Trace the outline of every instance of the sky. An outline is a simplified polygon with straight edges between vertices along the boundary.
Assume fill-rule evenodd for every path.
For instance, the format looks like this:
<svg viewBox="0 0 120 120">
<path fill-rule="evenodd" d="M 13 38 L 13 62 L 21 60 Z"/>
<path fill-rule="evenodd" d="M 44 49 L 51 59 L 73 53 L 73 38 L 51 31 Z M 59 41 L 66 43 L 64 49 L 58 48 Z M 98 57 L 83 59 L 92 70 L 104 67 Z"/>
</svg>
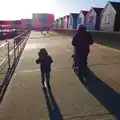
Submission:
<svg viewBox="0 0 120 120">
<path fill-rule="evenodd" d="M 108 0 L 1 0 L 0 13 L 0 20 L 18 20 L 24 18 L 32 18 L 32 13 L 51 13 L 55 15 L 55 18 L 58 18 L 63 16 L 68 15 L 72 12 L 73 13 L 79 13 L 81 9 L 82 10 L 90 10 L 91 7 L 105 7 L 106 3 L 107 5 Z M 120 2 L 120 0 L 111 0 L 113 1 Z"/>
</svg>

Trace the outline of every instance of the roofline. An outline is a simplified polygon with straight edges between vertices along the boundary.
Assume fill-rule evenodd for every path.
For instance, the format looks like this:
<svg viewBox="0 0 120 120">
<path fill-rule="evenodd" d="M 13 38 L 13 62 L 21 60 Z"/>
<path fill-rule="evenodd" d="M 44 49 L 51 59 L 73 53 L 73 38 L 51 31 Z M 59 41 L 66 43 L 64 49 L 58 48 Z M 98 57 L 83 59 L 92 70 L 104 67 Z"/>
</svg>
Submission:
<svg viewBox="0 0 120 120">
<path fill-rule="evenodd" d="M 85 11 L 83 10 L 82 9 L 78 15 L 78 17 L 79 19 L 79 15 L 82 13 L 84 15 L 82 11 Z M 87 15 L 87 14 L 86 13 L 86 15 Z"/>
<path fill-rule="evenodd" d="M 108 1 L 100 15 L 101 16 L 104 12 L 108 5 L 112 3 L 109 1 Z M 114 10 L 116 11 L 112 5 L 111 5 Z"/>
<path fill-rule="evenodd" d="M 110 1 L 108 1 L 100 15 L 101 16 L 105 10 L 108 5 L 109 5 Z"/>
<path fill-rule="evenodd" d="M 94 8 L 92 6 L 86 15 L 87 16 L 91 10 L 92 9 Z"/>
<path fill-rule="evenodd" d="M 78 13 L 80 14 L 82 11 L 82 10 Z"/>
<path fill-rule="evenodd" d="M 84 11 L 88 12 L 87 13 L 85 16 L 87 15 L 89 11 L 85 10 L 82 10 L 81 9 L 82 14 Z M 84 14 L 83 13 L 83 15 L 84 15 Z"/>
<path fill-rule="evenodd" d="M 65 18 L 67 17 L 67 18 L 71 15 L 66 15 Z"/>
<path fill-rule="evenodd" d="M 59 17 L 58 20 L 62 18 L 64 17 Z"/>
<path fill-rule="evenodd" d="M 78 13 L 69 13 L 72 14 L 80 14 Z"/>
<path fill-rule="evenodd" d="M 104 9 L 101 7 L 91 7 L 94 9 L 95 8 L 99 8 Z"/>
<path fill-rule="evenodd" d="M 92 8 L 95 12 L 95 13 L 97 12 L 93 9 L 96 8 L 100 8 L 98 7 L 91 7 L 91 8 L 86 15 L 87 16 L 91 10 Z M 101 7 L 101 9 L 102 9 L 102 8 Z M 103 7 L 103 9 L 104 9 L 104 8 Z M 101 14 L 100 15 L 101 17 Z"/>
</svg>

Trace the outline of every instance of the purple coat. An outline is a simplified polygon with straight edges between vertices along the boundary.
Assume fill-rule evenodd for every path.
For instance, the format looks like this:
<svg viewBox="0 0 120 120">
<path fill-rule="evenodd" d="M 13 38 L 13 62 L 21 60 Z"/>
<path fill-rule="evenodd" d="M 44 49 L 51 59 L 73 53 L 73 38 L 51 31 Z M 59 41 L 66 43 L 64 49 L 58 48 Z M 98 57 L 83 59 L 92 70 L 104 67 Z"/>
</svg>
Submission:
<svg viewBox="0 0 120 120">
<path fill-rule="evenodd" d="M 72 42 L 72 44 L 75 48 L 76 53 L 80 55 L 88 55 L 88 54 L 90 51 L 90 45 L 94 44 L 93 43 L 92 37 L 90 33 L 86 32 L 82 33 L 83 32 L 77 32 L 74 36 Z"/>
</svg>

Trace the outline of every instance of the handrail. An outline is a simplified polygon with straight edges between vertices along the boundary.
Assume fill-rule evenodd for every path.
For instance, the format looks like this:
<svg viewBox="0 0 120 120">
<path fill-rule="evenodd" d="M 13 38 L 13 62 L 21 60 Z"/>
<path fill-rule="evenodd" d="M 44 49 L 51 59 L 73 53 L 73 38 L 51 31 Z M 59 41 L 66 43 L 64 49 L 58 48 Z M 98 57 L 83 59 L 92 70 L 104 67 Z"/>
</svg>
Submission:
<svg viewBox="0 0 120 120">
<path fill-rule="evenodd" d="M 14 72 L 19 60 L 22 53 L 27 42 L 30 32 L 30 30 L 26 32 L 25 32 L 17 37 L 20 38 L 18 39 L 14 38 L 13 48 L 11 51 L 10 48 L 11 47 L 9 43 L 11 42 L 8 41 L 7 49 L 6 47 L 7 51 L 7 55 L 0 65 L 1 66 L 2 66 L 0 69 L 1 69 L 1 73 L 3 74 L 3 80 L 1 84 L 0 85 L 0 103 L 3 97 L 7 87 Z M 5 65 L 9 66 L 6 68 L 5 66 L 5 71 L 7 72 L 2 71 L 2 70 L 1 68 L 4 68 L 4 64 Z M 16 39 L 16 42 L 15 40 Z M 17 41 L 18 40 L 20 41 Z"/>
<path fill-rule="evenodd" d="M 19 35 L 14 38 L 15 39 L 19 37 L 25 33 L 29 31 L 30 30 L 27 30 L 25 31 Z"/>
<path fill-rule="evenodd" d="M 0 68 L 3 66 L 6 61 L 7 61 L 8 57 L 3 58 L 5 59 L 0 63 Z"/>
<path fill-rule="evenodd" d="M 14 39 L 21 37 L 20 36 L 29 31 L 27 30 L 25 31 L 19 35 L 12 39 Z M 0 44 L 0 48 L 1 48 L 7 45 L 8 43 L 8 42 L 7 40 L 5 44 L 4 42 L 1 46 Z"/>
<path fill-rule="evenodd" d="M 4 42 L 1 46 L 0 44 L 0 48 L 1 48 L 7 45 L 8 43 L 7 41 L 5 44 Z"/>
<path fill-rule="evenodd" d="M 2 62 L 0 64 L 0 69 L 8 59 L 8 57 L 5 57 L 3 61 L 2 59 Z M 10 51 L 9 55 L 11 55 L 14 51 L 14 49 Z M 18 45 L 14 48 L 16 49 L 18 46 Z"/>
<path fill-rule="evenodd" d="M 16 49 L 19 47 L 20 44 L 22 44 L 22 43 L 26 37 L 26 33 L 29 32 L 29 30 L 27 30 L 22 33 L 14 38 L 13 38 L 13 42 L 15 42 L 17 38 L 21 38 L 21 40 L 18 42 L 18 44 L 15 44 L 15 45 L 11 51 L 8 51 L 8 56 L 5 57 L 0 63 L 0 68 L 1 68 L 7 60 L 10 61 L 8 60 L 9 58 L 8 57 L 17 50 Z M 9 47 L 9 41 L 6 41 L 6 43 L 3 44 L 0 46 L 0 48 L 5 46 L 8 45 L 8 47 Z M 22 36 L 22 35 L 25 35 L 25 36 Z M 22 38 L 21 37 L 22 37 Z M 8 49 L 9 49 L 9 48 Z"/>
</svg>

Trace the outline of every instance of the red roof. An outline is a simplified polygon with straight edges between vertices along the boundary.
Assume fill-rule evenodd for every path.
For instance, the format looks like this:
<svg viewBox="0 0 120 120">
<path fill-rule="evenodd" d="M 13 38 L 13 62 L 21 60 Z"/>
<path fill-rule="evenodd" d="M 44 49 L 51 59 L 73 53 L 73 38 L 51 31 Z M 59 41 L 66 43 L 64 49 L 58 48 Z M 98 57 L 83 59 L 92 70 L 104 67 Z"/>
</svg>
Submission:
<svg viewBox="0 0 120 120">
<path fill-rule="evenodd" d="M 3 25 L 16 24 L 21 24 L 21 20 L 13 20 L 15 21 L 9 20 L 11 21 L 7 20 L 2 20 L 1 22 L 0 20 L 0 24 Z"/>
<path fill-rule="evenodd" d="M 2 25 L 6 25 L 13 24 L 14 21 L 11 21 L 4 20 L 0 21 L 1 26 Z"/>
<path fill-rule="evenodd" d="M 96 15 L 100 15 L 103 10 L 103 8 L 97 8 L 93 7 L 94 11 L 98 14 Z"/>
<path fill-rule="evenodd" d="M 85 17 L 87 15 L 88 11 L 83 11 L 82 9 L 82 13 L 84 14 Z"/>
<path fill-rule="evenodd" d="M 69 15 L 66 15 L 67 18 L 69 18 Z"/>
</svg>

